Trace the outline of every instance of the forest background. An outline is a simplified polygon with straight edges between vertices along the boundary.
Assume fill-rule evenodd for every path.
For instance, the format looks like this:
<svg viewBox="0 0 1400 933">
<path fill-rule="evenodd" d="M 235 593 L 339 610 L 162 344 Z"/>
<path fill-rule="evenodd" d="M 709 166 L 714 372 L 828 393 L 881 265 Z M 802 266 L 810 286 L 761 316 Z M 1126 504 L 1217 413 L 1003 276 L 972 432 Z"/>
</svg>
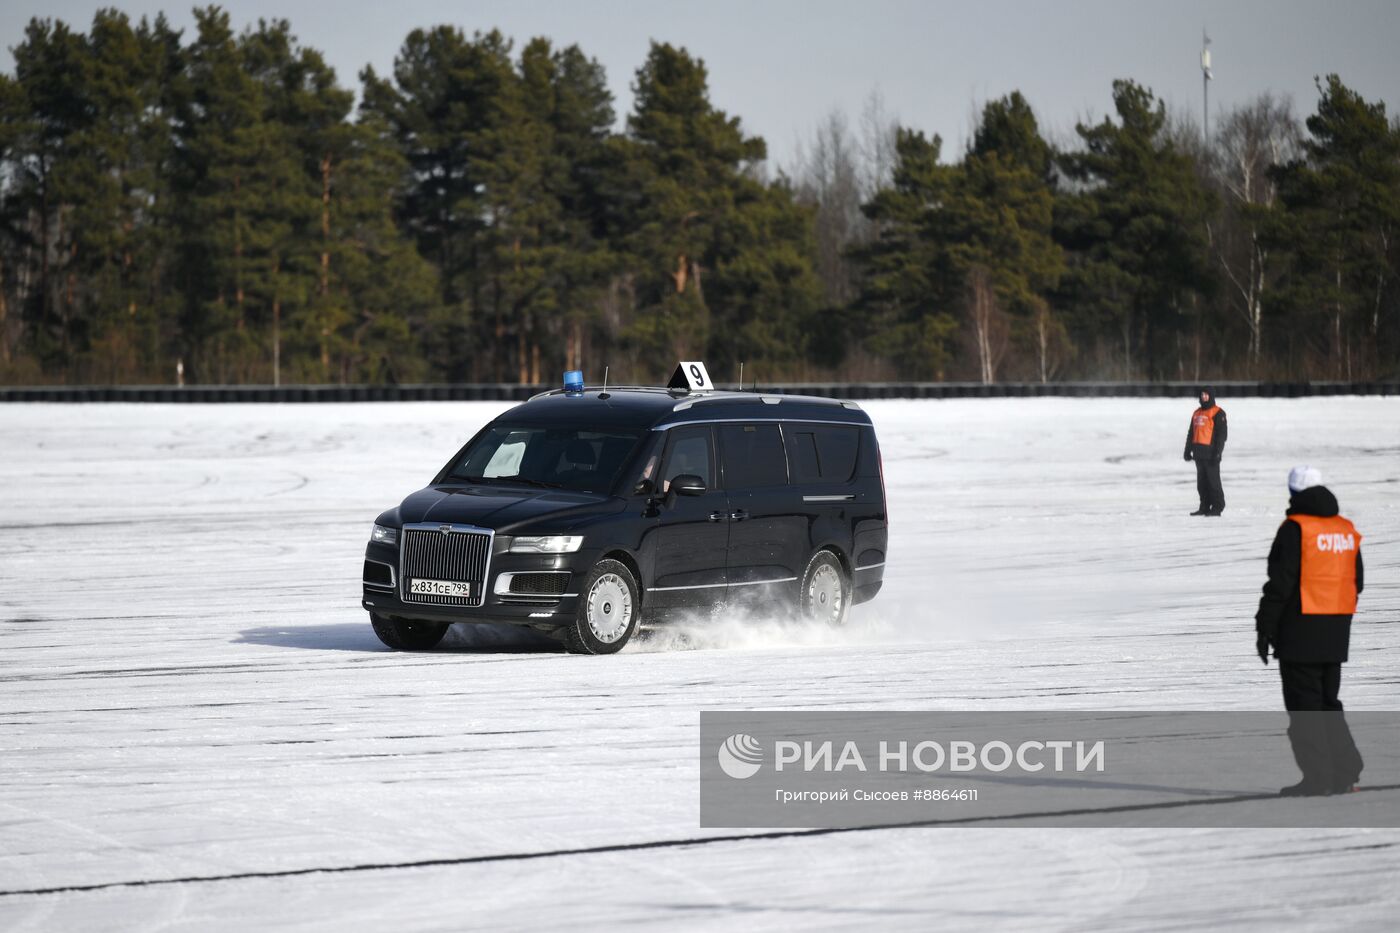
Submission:
<svg viewBox="0 0 1400 933">
<path fill-rule="evenodd" d="M 442 26 L 409 32 L 388 76 L 365 68 L 354 91 L 281 20 L 234 32 L 225 10 L 206 7 L 189 33 L 106 9 L 83 32 L 55 19 L 33 19 L 0 80 L 0 384 L 552 382 L 563 368 L 609 369 L 614 382 L 656 382 L 680 359 L 705 358 L 715 378 L 775 381 L 996 381 L 1265 379 L 1368 380 L 1400 376 L 1400 122 L 1333 75 L 1318 76 L 1307 114 L 1271 92 L 1212 116 L 1208 132 L 1128 78 L 1113 83 L 1114 112 L 1100 121 L 1048 133 L 1021 92 L 984 102 L 964 152 L 947 152 L 938 134 L 890 119 L 876 95 L 855 116 L 833 111 L 787 166 L 771 164 L 764 141 L 710 102 L 705 64 L 681 47 L 655 41 L 635 74 L 633 108 L 619 128 L 603 68 L 581 48 Z"/>
</svg>

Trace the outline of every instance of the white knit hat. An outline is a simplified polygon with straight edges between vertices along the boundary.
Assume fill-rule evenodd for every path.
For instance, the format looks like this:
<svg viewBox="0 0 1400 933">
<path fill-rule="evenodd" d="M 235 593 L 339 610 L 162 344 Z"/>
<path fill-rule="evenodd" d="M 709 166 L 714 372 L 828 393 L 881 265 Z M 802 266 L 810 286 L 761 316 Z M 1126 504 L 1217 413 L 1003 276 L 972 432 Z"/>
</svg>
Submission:
<svg viewBox="0 0 1400 933">
<path fill-rule="evenodd" d="M 1300 465 L 1293 468 L 1290 472 L 1288 479 L 1288 487 L 1291 493 L 1297 493 L 1309 488 L 1321 485 L 1322 479 L 1320 471 L 1316 468 L 1308 465 Z"/>
</svg>

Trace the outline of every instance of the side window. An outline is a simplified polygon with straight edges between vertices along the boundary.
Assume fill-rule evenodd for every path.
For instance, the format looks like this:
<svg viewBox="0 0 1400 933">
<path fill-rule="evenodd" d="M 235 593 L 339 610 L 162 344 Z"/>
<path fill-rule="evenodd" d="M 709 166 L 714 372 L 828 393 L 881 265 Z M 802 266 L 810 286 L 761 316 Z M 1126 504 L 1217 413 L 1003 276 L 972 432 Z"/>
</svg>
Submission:
<svg viewBox="0 0 1400 933">
<path fill-rule="evenodd" d="M 670 438 L 667 432 L 652 432 L 649 438 L 644 444 L 636 465 L 638 469 L 633 487 L 633 494 L 654 494 L 662 489 L 661 464 Z"/>
<path fill-rule="evenodd" d="M 731 489 L 783 485 L 787 483 L 787 465 L 782 438 L 777 424 L 766 423 L 757 425 L 727 424 L 718 427 L 725 487 Z"/>
<path fill-rule="evenodd" d="M 825 425 L 795 424 L 786 426 L 784 433 L 794 483 L 847 482 L 854 472 L 859 448 L 859 428 Z"/>
<path fill-rule="evenodd" d="M 816 436 L 810 426 L 798 426 L 794 429 L 784 430 L 793 482 L 798 483 L 809 483 L 821 481 L 821 471 Z"/>
<path fill-rule="evenodd" d="M 662 493 L 669 491 L 670 482 L 677 476 L 687 474 L 699 476 L 709 489 L 714 487 L 709 435 L 709 428 L 682 428 L 673 430 L 663 472 Z"/>
<path fill-rule="evenodd" d="M 819 454 L 822 482 L 848 482 L 855 470 L 859 448 L 859 427 L 816 426 L 816 440 Z"/>
</svg>

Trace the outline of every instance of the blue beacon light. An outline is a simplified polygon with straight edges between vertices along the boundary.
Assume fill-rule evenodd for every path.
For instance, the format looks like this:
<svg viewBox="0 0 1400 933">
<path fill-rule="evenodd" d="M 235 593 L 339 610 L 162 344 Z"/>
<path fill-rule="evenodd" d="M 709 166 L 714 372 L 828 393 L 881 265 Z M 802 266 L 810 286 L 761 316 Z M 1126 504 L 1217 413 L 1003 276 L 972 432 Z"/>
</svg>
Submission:
<svg viewBox="0 0 1400 933">
<path fill-rule="evenodd" d="M 564 389 L 566 394 L 573 395 L 582 395 L 584 390 L 584 379 L 582 370 L 573 370 L 564 372 Z"/>
</svg>

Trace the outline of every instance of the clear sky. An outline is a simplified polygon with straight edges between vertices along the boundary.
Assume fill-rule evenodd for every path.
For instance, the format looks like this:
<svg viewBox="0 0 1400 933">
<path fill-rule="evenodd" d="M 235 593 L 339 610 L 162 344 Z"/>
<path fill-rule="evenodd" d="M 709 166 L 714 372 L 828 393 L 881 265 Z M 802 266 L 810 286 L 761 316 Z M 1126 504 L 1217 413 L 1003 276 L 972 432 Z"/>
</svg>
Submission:
<svg viewBox="0 0 1400 933">
<path fill-rule="evenodd" d="M 773 159 L 783 164 L 833 107 L 855 118 L 872 90 L 880 90 L 888 112 L 907 125 L 944 136 L 946 154 L 960 152 L 977 106 L 1018 88 L 1031 101 L 1049 135 L 1064 139 L 1078 119 L 1100 118 L 1111 109 L 1111 80 L 1131 76 L 1198 120 L 1202 107 L 1199 59 L 1202 27 L 1210 31 L 1215 78 L 1210 87 L 1212 111 L 1268 90 L 1291 96 L 1304 116 L 1315 108 L 1314 76 L 1334 71 L 1369 99 L 1384 100 L 1391 115 L 1400 107 L 1400 0 L 1216 0 L 1058 0 L 1050 2 L 907 0 L 686 0 L 339 0 L 335 2 L 240 0 L 226 4 L 239 28 L 260 18 L 288 18 L 299 40 L 324 52 L 346 85 L 358 87 L 357 72 L 367 63 L 388 74 L 402 39 L 413 27 L 449 22 L 469 32 L 496 27 L 519 41 L 542 34 L 561 44 L 575 43 L 606 66 L 620 118 L 631 104 L 630 84 L 652 38 L 682 45 L 707 61 L 714 103 L 741 118 L 747 131 L 765 136 Z M 189 6 L 143 0 L 4 0 L 0 5 L 0 42 L 7 50 L 19 41 L 31 16 L 51 16 L 85 27 L 97 7 L 114 5 L 136 18 L 163 10 L 178 28 L 192 25 Z"/>
</svg>

